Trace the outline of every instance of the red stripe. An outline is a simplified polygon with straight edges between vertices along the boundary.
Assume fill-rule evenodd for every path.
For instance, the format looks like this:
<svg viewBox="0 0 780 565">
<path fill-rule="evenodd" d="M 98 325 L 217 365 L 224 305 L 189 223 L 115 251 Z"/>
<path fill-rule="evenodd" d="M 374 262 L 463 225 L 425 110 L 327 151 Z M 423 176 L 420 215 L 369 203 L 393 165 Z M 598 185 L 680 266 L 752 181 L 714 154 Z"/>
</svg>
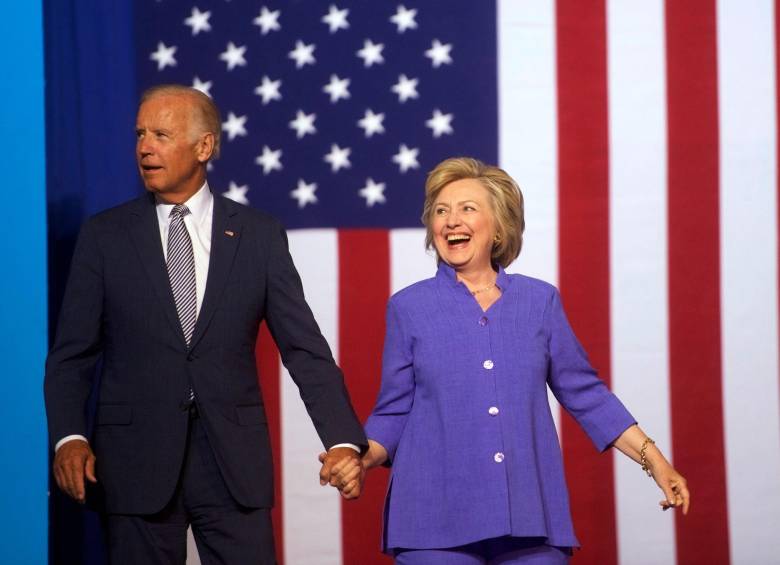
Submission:
<svg viewBox="0 0 780 565">
<path fill-rule="evenodd" d="M 279 354 L 273 339 L 264 322 L 260 329 L 256 347 L 256 353 L 257 365 L 269 429 L 274 469 L 274 489 L 275 505 L 272 511 L 276 550 L 279 565 L 284 565 L 282 475 L 281 414 L 280 367 Z"/>
<path fill-rule="evenodd" d="M 365 421 L 372 409 L 379 390 L 384 329 L 385 306 L 390 293 L 390 261 L 388 232 L 383 230 L 340 230 L 339 235 L 339 359 L 354 406 L 361 420 Z M 388 473 L 383 469 L 371 470 L 363 495 L 356 501 L 342 503 L 343 551 L 343 564 L 348 565 L 359 565 L 390 562 L 389 558 L 383 557 L 380 552 L 381 516 Z"/>
<path fill-rule="evenodd" d="M 609 384 L 610 354 L 608 128 L 606 14 L 603 0 L 584 2 L 577 0 L 558 0 L 557 5 L 557 70 L 558 74 L 559 168 L 560 286 L 568 316 L 600 376 Z M 616 526 L 612 456 L 598 454 L 590 441 L 571 417 L 565 415 L 561 420 L 564 458 L 571 499 L 574 525 L 583 549 L 577 555 L 577 562 L 607 565 L 617 562 Z"/>
<path fill-rule="evenodd" d="M 692 486 L 692 512 L 686 517 L 676 516 L 677 554 L 679 563 L 729 563 L 729 557 L 721 373 L 719 229 L 719 141 L 718 118 L 716 8 L 714 0 L 679 0 L 666 3 L 668 135 L 669 311 L 671 420 L 675 466 L 684 473 Z"/>
</svg>

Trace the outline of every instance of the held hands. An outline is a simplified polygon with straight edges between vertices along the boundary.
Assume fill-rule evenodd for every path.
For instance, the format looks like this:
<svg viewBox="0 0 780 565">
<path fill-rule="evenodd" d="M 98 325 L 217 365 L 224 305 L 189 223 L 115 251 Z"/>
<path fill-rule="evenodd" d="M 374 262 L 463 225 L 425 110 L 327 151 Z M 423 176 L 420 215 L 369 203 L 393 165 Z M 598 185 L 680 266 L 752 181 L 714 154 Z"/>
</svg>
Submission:
<svg viewBox="0 0 780 565">
<path fill-rule="evenodd" d="M 95 465 L 96 459 L 88 443 L 78 438 L 65 443 L 56 451 L 53 464 L 53 471 L 58 487 L 79 503 L 85 503 L 85 478 L 91 482 L 96 484 Z"/>
<path fill-rule="evenodd" d="M 319 475 L 321 486 L 329 484 L 337 488 L 345 499 L 353 499 L 360 496 L 365 475 L 365 468 L 358 453 L 349 447 L 339 447 L 331 449 L 327 452 L 320 453 L 319 460 L 322 464 Z"/>
<path fill-rule="evenodd" d="M 387 461 L 388 454 L 384 446 L 373 440 L 368 439 L 369 448 L 361 460 L 354 451 L 342 459 L 326 469 L 326 459 L 336 450 L 332 449 L 327 453 L 321 453 L 319 459 L 323 464 L 320 474 L 320 485 L 329 484 L 337 488 L 345 499 L 354 499 L 360 496 L 365 478 L 366 471 Z"/>
</svg>

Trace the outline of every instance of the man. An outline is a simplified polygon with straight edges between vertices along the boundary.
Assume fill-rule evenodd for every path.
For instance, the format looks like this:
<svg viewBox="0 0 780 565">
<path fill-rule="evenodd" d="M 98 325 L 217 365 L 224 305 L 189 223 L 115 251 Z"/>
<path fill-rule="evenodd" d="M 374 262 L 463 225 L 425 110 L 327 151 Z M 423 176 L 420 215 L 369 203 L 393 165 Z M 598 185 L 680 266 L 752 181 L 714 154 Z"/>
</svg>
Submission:
<svg viewBox="0 0 780 565">
<path fill-rule="evenodd" d="M 187 528 L 191 524 L 203 563 L 275 563 L 270 515 L 273 493 L 271 455 L 264 408 L 258 384 L 254 351 L 259 324 L 265 319 L 327 451 L 320 474 L 322 484 L 328 482 L 332 465 L 367 448 L 365 436 L 352 408 L 340 373 L 305 301 L 300 280 L 287 249 L 286 236 L 279 223 L 267 215 L 211 193 L 206 180 L 206 165 L 220 151 L 219 111 L 208 96 L 185 86 L 167 85 L 151 88 L 142 97 L 136 123 L 138 169 L 148 194 L 93 217 L 83 226 L 74 254 L 55 340 L 46 364 L 45 393 L 50 435 L 55 448 L 54 475 L 59 487 L 78 501 L 85 502 L 85 480 L 99 485 L 104 493 L 111 563 L 185 563 Z M 102 361 L 94 437 L 87 441 L 85 409 L 98 359 Z"/>
</svg>

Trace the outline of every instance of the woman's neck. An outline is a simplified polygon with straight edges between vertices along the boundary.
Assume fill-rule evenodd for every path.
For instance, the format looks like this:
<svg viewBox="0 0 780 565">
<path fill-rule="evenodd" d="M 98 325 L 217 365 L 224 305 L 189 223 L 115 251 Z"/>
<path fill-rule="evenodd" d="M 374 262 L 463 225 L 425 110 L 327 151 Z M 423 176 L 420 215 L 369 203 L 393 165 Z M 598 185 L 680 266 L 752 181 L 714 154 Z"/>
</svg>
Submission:
<svg viewBox="0 0 780 565">
<path fill-rule="evenodd" d="M 456 270 L 456 274 L 457 280 L 461 281 L 471 290 L 482 288 L 495 283 L 497 274 L 490 266 L 484 268 L 467 270 Z"/>
</svg>

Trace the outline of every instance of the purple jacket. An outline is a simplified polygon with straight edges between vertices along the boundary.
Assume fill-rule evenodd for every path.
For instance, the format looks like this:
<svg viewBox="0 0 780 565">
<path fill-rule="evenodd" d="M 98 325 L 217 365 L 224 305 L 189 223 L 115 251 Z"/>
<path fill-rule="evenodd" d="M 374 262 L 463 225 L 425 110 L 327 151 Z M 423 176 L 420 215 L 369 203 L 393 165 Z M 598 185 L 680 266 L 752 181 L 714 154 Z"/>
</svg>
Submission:
<svg viewBox="0 0 780 565">
<path fill-rule="evenodd" d="M 452 547 L 502 535 L 544 537 L 550 546 L 579 546 L 572 525 L 560 447 L 547 397 L 547 384 L 600 450 L 604 450 L 636 420 L 598 378 L 566 319 L 557 290 L 543 281 L 499 271 L 497 283 L 504 294 L 484 313 L 467 288 L 456 280 L 454 269 L 442 262 L 435 277 L 417 283 L 395 294 L 389 301 L 381 390 L 374 410 L 366 424 L 367 436 L 386 447 L 393 468 L 386 501 L 383 549 Z"/>
</svg>

